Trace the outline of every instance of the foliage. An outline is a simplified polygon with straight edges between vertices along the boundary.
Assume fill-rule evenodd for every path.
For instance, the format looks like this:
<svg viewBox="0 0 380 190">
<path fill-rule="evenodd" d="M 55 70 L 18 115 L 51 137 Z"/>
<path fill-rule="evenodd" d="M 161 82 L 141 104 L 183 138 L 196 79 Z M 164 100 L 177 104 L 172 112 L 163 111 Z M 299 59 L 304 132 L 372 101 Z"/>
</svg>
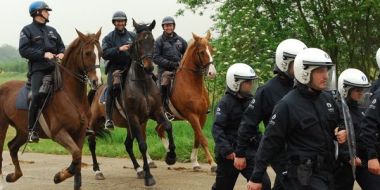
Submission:
<svg viewBox="0 0 380 190">
<path fill-rule="evenodd" d="M 282 0 L 199 0 L 176 0 L 180 3 L 186 4 L 186 8 L 201 14 L 208 9 L 218 6 L 216 13 L 212 17 L 215 22 L 214 30 L 221 35 L 213 42 L 216 49 L 215 59 L 218 63 L 218 71 L 226 71 L 228 66 L 237 62 L 242 62 L 251 64 L 259 74 L 261 84 L 272 76 L 274 52 L 277 45 L 283 40 L 289 38 L 297 38 L 304 42 L 310 47 L 318 47 L 328 52 L 340 72 L 349 67 L 359 68 L 373 79 L 376 75 L 375 54 L 380 42 L 380 33 L 377 25 L 380 21 L 380 0 L 353 1 L 341 0 L 296 1 Z M 184 14 L 184 10 L 179 10 L 177 14 Z"/>
</svg>

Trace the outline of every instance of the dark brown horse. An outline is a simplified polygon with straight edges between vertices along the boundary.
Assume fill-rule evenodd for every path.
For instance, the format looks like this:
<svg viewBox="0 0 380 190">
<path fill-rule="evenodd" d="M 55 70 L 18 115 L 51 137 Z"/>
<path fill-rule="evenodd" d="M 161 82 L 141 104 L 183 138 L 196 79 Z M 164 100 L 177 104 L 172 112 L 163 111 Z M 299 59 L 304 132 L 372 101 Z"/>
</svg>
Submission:
<svg viewBox="0 0 380 190">
<path fill-rule="evenodd" d="M 194 132 L 194 144 L 191 156 L 191 161 L 193 165 L 193 169 L 197 170 L 201 168 L 197 160 L 199 145 L 201 145 L 204 150 L 208 162 L 211 166 L 211 171 L 215 173 L 216 165 L 210 153 L 207 140 L 202 132 L 207 116 L 210 103 L 208 93 L 204 81 L 204 77 L 206 74 L 210 77 L 214 77 L 217 73 L 213 64 L 212 51 L 212 47 L 209 42 L 211 35 L 209 31 L 206 37 L 201 37 L 193 33 L 193 40 L 189 45 L 185 53 L 180 66 L 175 75 L 173 87 L 170 99 L 170 108 L 173 108 L 177 111 L 171 112 L 176 116 L 175 120 L 187 120 L 191 125 Z M 162 127 L 159 124 L 156 129 L 164 145 L 168 144 Z"/>
<path fill-rule="evenodd" d="M 47 124 L 47 128 L 39 127 L 36 129 L 42 138 L 50 138 L 64 147 L 69 151 L 72 156 L 72 161 L 70 166 L 59 172 L 54 177 L 54 182 L 59 183 L 70 177 L 74 176 L 74 189 L 77 190 L 81 188 L 81 171 L 82 149 L 85 137 L 85 132 L 90 117 L 89 106 L 87 99 L 87 82 L 90 81 L 92 87 L 98 86 L 99 76 L 97 76 L 99 63 L 99 58 L 101 54 L 99 39 L 101 32 L 100 30 L 95 34 L 89 34 L 85 35 L 78 31 L 78 38 L 73 41 L 65 52 L 65 56 L 62 62 L 59 66 L 62 77 L 62 88 L 54 92 L 42 113 L 44 120 Z M 3 145 L 9 124 L 16 129 L 16 136 L 8 144 L 9 149 L 15 171 L 7 175 L 6 182 L 16 182 L 23 174 L 21 170 L 18 158 L 18 151 L 21 146 L 26 143 L 28 132 L 27 123 L 28 114 L 27 110 L 16 109 L 16 97 L 21 88 L 26 84 L 22 81 L 10 81 L 0 85 L 0 154 L 3 150 Z M 0 169 L 2 163 L 1 158 Z"/>
<path fill-rule="evenodd" d="M 155 20 L 150 25 L 138 24 L 133 19 L 133 25 L 137 33 L 137 36 L 130 49 L 130 54 L 132 57 L 132 63 L 126 77 L 126 81 L 122 89 L 121 95 L 117 98 L 117 102 L 119 102 L 121 111 L 114 111 L 112 118 L 117 127 L 127 128 L 127 136 L 124 145 L 133 163 L 134 167 L 137 172 L 139 177 L 144 177 L 146 186 L 151 186 L 156 183 L 150 172 L 147 154 L 147 145 L 145 141 L 145 125 L 150 117 L 157 121 L 167 133 L 169 138 L 169 146 L 166 158 L 166 162 L 170 165 L 174 164 L 176 160 L 175 147 L 172 132 L 172 128 L 171 124 L 165 117 L 159 91 L 153 80 L 151 75 L 153 70 L 153 66 L 152 57 L 154 45 L 154 39 L 151 32 L 155 25 Z M 97 131 L 102 130 L 105 114 L 105 109 L 104 105 L 100 103 L 99 99 L 104 91 L 105 86 L 101 86 L 96 92 L 92 99 L 91 110 L 92 116 L 90 122 L 91 128 Z M 96 157 L 96 148 L 95 135 L 89 136 L 89 146 L 92 154 L 93 162 L 93 169 L 96 174 L 96 179 L 105 179 L 100 170 Z M 133 150 L 133 139 L 136 138 L 143 158 L 144 164 L 142 170 L 136 159 Z M 117 110 L 114 104 L 114 109 Z"/>
</svg>

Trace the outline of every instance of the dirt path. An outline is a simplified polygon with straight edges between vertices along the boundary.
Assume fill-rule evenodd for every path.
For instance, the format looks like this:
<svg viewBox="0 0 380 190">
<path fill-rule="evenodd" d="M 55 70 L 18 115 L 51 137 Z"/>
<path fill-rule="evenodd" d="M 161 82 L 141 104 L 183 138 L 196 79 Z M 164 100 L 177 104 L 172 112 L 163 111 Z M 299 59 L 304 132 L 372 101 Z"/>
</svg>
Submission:
<svg viewBox="0 0 380 190">
<path fill-rule="evenodd" d="M 156 161 L 158 168 L 152 169 L 152 173 L 157 183 L 154 187 L 144 187 L 143 180 L 136 178 L 136 174 L 129 159 L 98 157 L 98 161 L 102 164 L 100 166 L 107 180 L 98 181 L 94 179 L 94 173 L 91 164 L 91 157 L 86 156 L 83 158 L 84 166 L 82 169 L 82 189 L 85 190 L 141 190 L 145 189 L 156 190 L 209 190 L 216 177 L 209 172 L 209 166 L 202 164 L 202 170 L 198 172 L 193 172 L 189 163 L 178 163 L 169 170 L 164 162 Z M 2 180 L 0 184 L 0 190 L 4 189 L 8 190 L 49 190 L 53 189 L 58 190 L 68 190 L 73 189 L 73 177 L 57 185 L 53 183 L 53 175 L 70 164 L 70 156 L 54 155 L 31 153 L 26 153 L 19 156 L 24 176 L 19 179 L 16 183 L 12 184 L 7 183 Z M 3 173 L 6 174 L 13 172 L 13 166 L 8 152 L 4 152 L 3 157 Z M 241 175 L 236 184 L 235 190 L 245 190 L 245 180 Z M 273 171 L 269 168 L 269 173 L 272 179 L 274 175 Z M 359 190 L 359 188 L 354 189 Z"/>
</svg>

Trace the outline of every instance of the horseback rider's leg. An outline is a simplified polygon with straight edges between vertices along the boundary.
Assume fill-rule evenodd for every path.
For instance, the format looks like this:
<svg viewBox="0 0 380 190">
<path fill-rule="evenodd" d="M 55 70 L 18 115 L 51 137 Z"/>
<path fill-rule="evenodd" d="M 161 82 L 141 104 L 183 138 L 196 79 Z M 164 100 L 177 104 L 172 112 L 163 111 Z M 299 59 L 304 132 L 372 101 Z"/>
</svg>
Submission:
<svg viewBox="0 0 380 190">
<path fill-rule="evenodd" d="M 171 75 L 174 73 L 165 72 L 164 73 L 160 73 L 159 78 L 159 85 L 162 101 L 163 106 L 164 108 L 165 114 L 168 120 L 172 120 L 174 119 L 174 115 L 172 115 L 169 111 L 169 97 L 170 99 L 169 93 L 171 80 L 173 76 Z"/>
<path fill-rule="evenodd" d="M 37 125 L 37 121 L 38 113 L 42 99 L 42 97 L 40 93 L 39 92 L 40 87 L 42 86 L 44 74 L 43 72 L 34 72 L 31 76 L 30 81 L 31 79 L 31 88 L 32 94 L 31 101 L 29 106 L 28 121 L 28 132 L 29 130 L 28 141 L 31 142 L 38 142 L 39 140 L 38 134 L 34 131 Z"/>
<path fill-rule="evenodd" d="M 107 77 L 107 88 L 108 88 L 106 93 L 106 116 L 105 129 L 112 129 L 114 128 L 114 124 L 112 120 L 113 108 L 114 97 L 113 96 L 113 79 L 112 72 L 110 72 Z"/>
</svg>

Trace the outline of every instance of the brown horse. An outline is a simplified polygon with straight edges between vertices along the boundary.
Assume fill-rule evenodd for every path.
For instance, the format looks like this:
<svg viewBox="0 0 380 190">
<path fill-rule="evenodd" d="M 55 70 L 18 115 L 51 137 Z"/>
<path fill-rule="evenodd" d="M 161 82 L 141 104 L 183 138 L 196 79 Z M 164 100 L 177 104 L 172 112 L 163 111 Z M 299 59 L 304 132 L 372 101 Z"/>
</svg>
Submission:
<svg viewBox="0 0 380 190">
<path fill-rule="evenodd" d="M 167 133 L 169 138 L 169 146 L 166 158 L 166 164 L 173 165 L 176 161 L 175 147 L 172 132 L 172 126 L 165 116 L 160 96 L 159 90 L 155 84 L 151 76 L 153 69 L 152 57 L 154 46 L 154 39 L 151 32 L 155 25 L 155 20 L 150 25 L 138 24 L 133 20 L 133 25 L 137 33 L 137 36 L 130 49 L 130 54 L 132 58 L 132 63 L 127 74 L 126 80 L 122 89 L 121 94 L 117 99 L 119 103 L 119 112 L 114 112 L 112 118 L 117 127 L 127 128 L 127 136 L 124 143 L 126 150 L 130 157 L 137 173 L 140 178 L 144 177 L 146 186 L 151 186 L 156 183 L 150 172 L 147 154 L 147 146 L 145 140 L 145 126 L 149 118 L 153 118 L 158 123 L 162 126 Z M 105 114 L 105 106 L 99 100 L 105 90 L 105 86 L 101 86 L 96 92 L 93 98 L 89 96 L 92 103 L 91 108 L 92 116 L 90 122 L 90 127 L 96 132 L 102 131 Z M 105 179 L 99 167 L 96 157 L 96 138 L 94 134 L 89 137 L 89 145 L 93 160 L 93 169 L 96 175 L 96 179 Z M 133 150 L 133 141 L 135 137 L 138 142 L 140 151 L 142 155 L 144 163 L 142 170 L 136 159 Z M 117 109 L 114 103 L 114 109 Z"/>
<path fill-rule="evenodd" d="M 175 75 L 174 82 L 170 99 L 170 109 L 174 108 L 176 111 L 172 112 L 174 115 L 176 120 L 187 120 L 192 126 L 194 133 L 194 143 L 191 158 L 194 170 L 199 170 L 200 166 L 197 160 L 197 157 L 199 145 L 201 145 L 204 150 L 208 162 L 211 166 L 211 171 L 215 173 L 216 165 L 210 153 L 207 140 L 202 132 L 207 116 L 208 110 L 210 103 L 208 93 L 204 81 L 204 75 L 208 75 L 210 77 L 215 77 L 216 71 L 213 62 L 212 53 L 212 47 L 209 42 L 211 35 L 209 31 L 206 37 L 201 37 L 193 33 L 193 40 L 189 45 L 182 59 L 181 64 Z M 167 141 L 163 132 L 163 129 L 159 124 L 156 129 L 164 145 L 167 146 Z"/>
<path fill-rule="evenodd" d="M 57 64 L 60 68 L 62 79 L 62 88 L 53 93 L 48 103 L 42 112 L 42 116 L 47 124 L 47 128 L 39 127 L 36 129 L 42 138 L 50 138 L 64 147 L 69 151 L 72 156 L 72 161 L 70 166 L 59 172 L 54 177 L 54 182 L 59 183 L 70 177 L 74 176 L 74 189 L 77 190 L 81 188 L 81 169 L 82 149 L 85 137 L 85 132 L 90 117 L 89 106 L 87 99 L 87 81 L 93 87 L 97 86 L 99 79 L 99 59 L 101 52 L 99 40 L 101 29 L 95 34 L 89 34 L 85 35 L 77 30 L 78 37 L 73 41 L 65 52 L 65 56 L 61 64 Z M 6 178 L 6 182 L 16 182 L 23 174 L 21 170 L 18 158 L 18 151 L 21 146 L 26 143 L 28 132 L 27 123 L 28 114 L 27 110 L 16 109 L 16 96 L 26 83 L 22 81 L 10 81 L 0 85 L 0 152 L 2 155 L 4 141 L 9 124 L 16 129 L 16 135 L 8 144 L 9 149 L 13 164 L 16 167 L 14 173 L 8 174 Z M 2 158 L 0 161 L 0 173 L 2 173 L 1 169 L 2 163 Z"/>
</svg>

